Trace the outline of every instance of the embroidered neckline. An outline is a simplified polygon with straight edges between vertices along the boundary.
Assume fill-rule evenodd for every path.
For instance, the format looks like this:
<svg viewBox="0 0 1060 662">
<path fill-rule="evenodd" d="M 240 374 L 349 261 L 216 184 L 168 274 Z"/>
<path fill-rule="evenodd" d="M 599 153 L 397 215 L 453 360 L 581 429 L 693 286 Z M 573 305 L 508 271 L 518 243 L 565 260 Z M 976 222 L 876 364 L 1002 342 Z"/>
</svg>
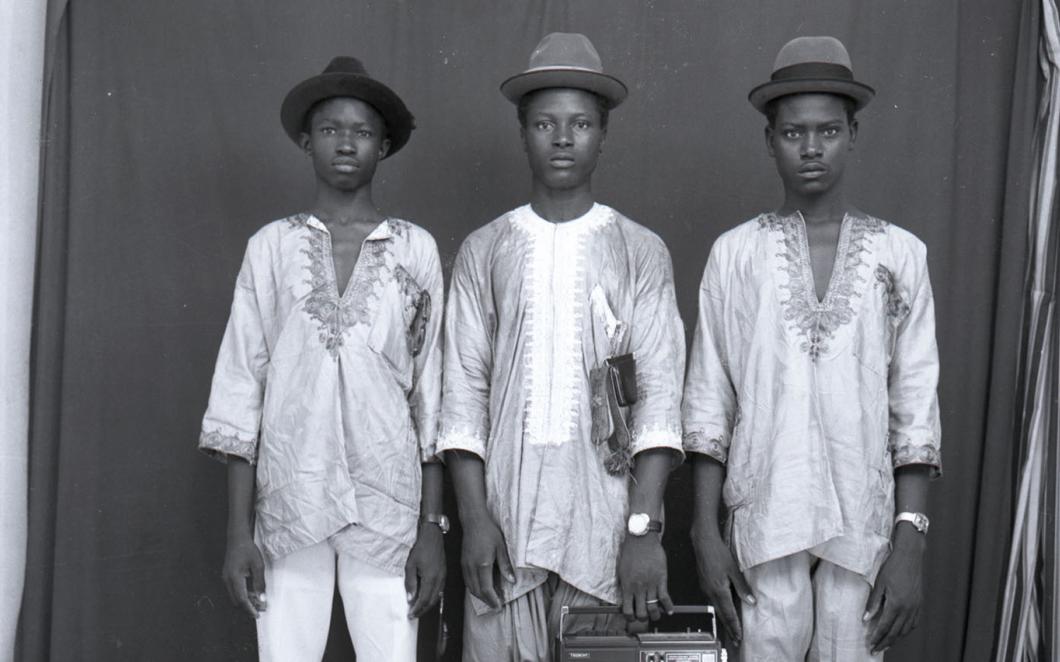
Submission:
<svg viewBox="0 0 1060 662">
<path fill-rule="evenodd" d="M 829 349 L 828 342 L 833 339 L 838 329 L 853 320 L 855 313 L 854 302 L 860 295 L 857 285 L 867 280 L 859 272 L 866 263 L 863 258 L 870 236 L 884 232 L 887 222 L 868 216 L 845 214 L 841 225 L 835 260 L 823 300 L 817 297 L 809 251 L 805 221 L 800 211 L 796 210 L 792 215 L 782 216 L 772 212 L 759 217 L 759 226 L 766 230 L 780 232 L 783 236 L 778 240 L 783 249 L 778 255 L 784 259 L 781 269 L 787 276 L 787 282 L 779 287 L 788 291 L 788 297 L 782 303 L 785 310 L 784 317 L 803 339 L 799 348 L 808 353 L 814 362 Z"/>
<path fill-rule="evenodd" d="M 529 294 L 526 321 L 527 362 L 526 371 L 528 398 L 523 433 L 530 444 L 559 445 L 571 440 L 578 415 L 579 391 L 583 388 L 581 343 L 585 287 L 585 242 L 588 237 L 614 220 L 614 211 L 607 206 L 595 204 L 584 216 L 566 222 L 554 223 L 539 217 L 528 204 L 512 211 L 510 218 L 513 226 L 522 232 L 528 243 L 526 277 Z"/>
<path fill-rule="evenodd" d="M 388 242 L 383 240 L 406 235 L 407 223 L 386 217 L 363 241 L 360 254 L 344 290 L 340 296 L 332 253 L 331 236 L 324 223 L 312 214 L 301 214 L 295 218 L 306 228 L 307 247 L 301 250 L 309 259 L 307 284 L 312 288 L 305 302 L 304 310 L 318 325 L 318 337 L 333 358 L 337 358 L 339 348 L 343 345 L 346 331 L 355 325 L 370 323 L 385 271 L 390 270 L 387 264 Z"/>
</svg>

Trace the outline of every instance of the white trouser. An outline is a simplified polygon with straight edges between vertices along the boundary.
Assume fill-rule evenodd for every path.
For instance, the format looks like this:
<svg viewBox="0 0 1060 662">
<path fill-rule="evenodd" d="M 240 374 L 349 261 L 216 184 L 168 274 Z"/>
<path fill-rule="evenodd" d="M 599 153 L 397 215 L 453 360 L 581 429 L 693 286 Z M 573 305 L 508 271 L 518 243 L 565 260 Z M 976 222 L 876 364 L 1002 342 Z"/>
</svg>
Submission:
<svg viewBox="0 0 1060 662">
<path fill-rule="evenodd" d="M 743 662 L 870 662 L 880 662 L 884 655 L 871 655 L 868 640 L 871 624 L 862 621 L 871 587 L 864 577 L 818 558 L 806 551 L 748 568 L 744 574 L 756 598 L 755 607 L 741 602 L 743 642 L 739 653 Z"/>
<path fill-rule="evenodd" d="M 287 662 L 322 659 L 325 649 L 331 617 L 336 574 L 352 644 L 359 660 L 415 662 L 418 621 L 409 619 L 403 576 L 390 574 L 349 556 L 340 554 L 326 541 L 266 563 L 265 572 L 267 608 L 257 619 L 259 657 L 262 662 Z"/>
</svg>

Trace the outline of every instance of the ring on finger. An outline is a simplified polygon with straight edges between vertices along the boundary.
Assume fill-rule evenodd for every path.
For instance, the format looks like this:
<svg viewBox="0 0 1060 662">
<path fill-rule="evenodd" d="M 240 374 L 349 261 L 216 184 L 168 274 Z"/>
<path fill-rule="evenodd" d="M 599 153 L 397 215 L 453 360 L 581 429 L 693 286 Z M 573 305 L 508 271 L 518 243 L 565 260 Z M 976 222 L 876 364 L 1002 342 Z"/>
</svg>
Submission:
<svg viewBox="0 0 1060 662">
<path fill-rule="evenodd" d="M 652 599 L 650 600 L 646 600 L 645 604 L 651 605 L 652 604 L 658 604 L 660 600 L 656 599 Z"/>
</svg>

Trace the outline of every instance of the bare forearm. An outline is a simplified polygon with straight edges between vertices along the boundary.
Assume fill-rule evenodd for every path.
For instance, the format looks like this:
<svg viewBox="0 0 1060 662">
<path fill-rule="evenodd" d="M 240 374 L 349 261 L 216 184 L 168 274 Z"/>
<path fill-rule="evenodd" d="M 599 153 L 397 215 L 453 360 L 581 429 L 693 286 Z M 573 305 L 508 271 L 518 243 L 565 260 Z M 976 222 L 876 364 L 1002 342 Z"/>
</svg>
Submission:
<svg viewBox="0 0 1060 662">
<path fill-rule="evenodd" d="M 725 466 L 713 458 L 696 452 L 693 456 L 693 478 L 695 499 L 694 504 L 694 527 L 702 535 L 720 535 L 719 513 L 721 509 L 722 489 L 725 480 L 726 470 Z"/>
<path fill-rule="evenodd" d="M 669 474 L 674 464 L 674 451 L 660 448 L 645 450 L 635 456 L 634 479 L 630 489 L 629 500 L 629 512 L 634 513 L 646 513 L 654 519 L 658 519 L 662 513 L 663 501 Z"/>
<path fill-rule="evenodd" d="M 442 513 L 443 504 L 443 468 L 439 462 L 422 463 L 422 478 L 420 511 L 421 515 Z"/>
<path fill-rule="evenodd" d="M 928 488 L 930 479 L 930 468 L 925 465 L 906 465 L 895 470 L 895 514 L 903 512 L 927 513 Z M 916 549 L 923 549 L 926 543 L 925 536 L 919 532 L 909 523 L 901 523 L 895 527 L 893 535 L 893 544 L 897 547 Z"/>
<path fill-rule="evenodd" d="M 465 524 L 488 516 L 486 497 L 484 473 L 484 462 L 479 456 L 463 451 L 448 451 L 447 456 L 447 464 L 453 479 L 460 519 Z"/>
<path fill-rule="evenodd" d="M 253 537 L 254 513 L 255 467 L 242 458 L 230 456 L 227 463 L 228 487 L 228 536 L 229 540 L 245 538 L 249 539 Z"/>
</svg>

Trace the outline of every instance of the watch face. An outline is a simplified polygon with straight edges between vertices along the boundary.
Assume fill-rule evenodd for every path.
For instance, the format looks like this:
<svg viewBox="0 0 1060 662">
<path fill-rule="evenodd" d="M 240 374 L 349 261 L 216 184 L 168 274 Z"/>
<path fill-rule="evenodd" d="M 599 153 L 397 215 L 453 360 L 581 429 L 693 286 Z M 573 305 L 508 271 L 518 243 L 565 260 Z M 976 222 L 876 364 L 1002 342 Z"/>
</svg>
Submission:
<svg viewBox="0 0 1060 662">
<path fill-rule="evenodd" d="M 923 533 L 927 533 L 929 522 L 928 518 L 924 514 L 917 513 L 914 520 L 913 524 L 919 531 Z"/>
<path fill-rule="evenodd" d="M 646 534 L 648 530 L 648 525 L 650 521 L 650 517 L 644 513 L 630 514 L 627 525 L 628 531 L 631 535 L 638 536 Z"/>
<path fill-rule="evenodd" d="M 439 518 L 438 525 L 441 530 L 443 534 L 447 534 L 450 529 L 450 523 L 448 517 L 445 515 L 441 515 Z"/>
</svg>

